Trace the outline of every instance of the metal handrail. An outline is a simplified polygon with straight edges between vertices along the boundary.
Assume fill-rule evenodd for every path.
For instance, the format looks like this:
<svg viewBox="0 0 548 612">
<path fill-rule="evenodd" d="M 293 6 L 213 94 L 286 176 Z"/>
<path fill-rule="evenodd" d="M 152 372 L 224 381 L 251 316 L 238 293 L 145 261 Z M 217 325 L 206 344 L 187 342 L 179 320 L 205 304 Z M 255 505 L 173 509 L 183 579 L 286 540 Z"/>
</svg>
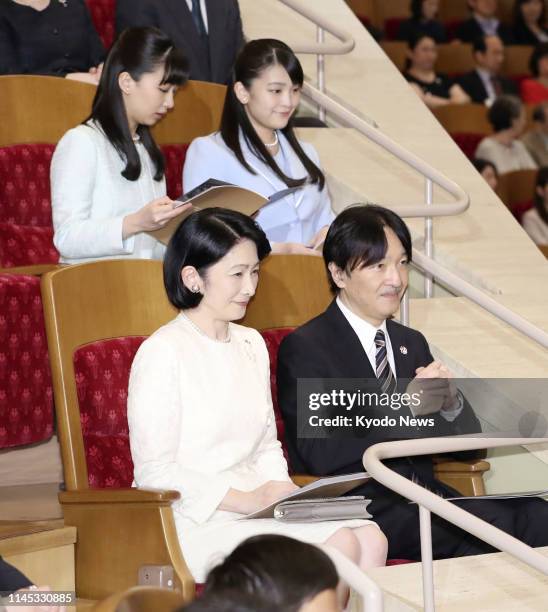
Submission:
<svg viewBox="0 0 548 612">
<path fill-rule="evenodd" d="M 434 610 L 434 589 L 430 534 L 424 533 L 424 526 L 429 526 L 429 515 L 426 511 L 432 512 L 498 549 L 511 555 L 548 576 L 548 558 L 519 540 L 395 472 L 383 464 L 381 460 L 388 459 L 424 455 L 539 443 L 545 443 L 547 438 L 442 437 L 436 438 L 395 441 L 376 444 L 368 448 L 363 455 L 363 464 L 370 475 L 377 481 L 408 499 L 417 502 L 421 510 L 421 549 L 427 549 L 430 543 L 430 549 L 423 558 L 423 587 L 425 610 L 428 612 Z"/>
<path fill-rule="evenodd" d="M 350 33 L 343 29 L 333 24 L 319 13 L 313 9 L 295 0 L 278 0 L 315 24 L 315 25 L 331 34 L 341 42 L 338 44 L 333 44 L 321 42 L 298 45 L 294 44 L 292 48 L 296 53 L 341 55 L 346 54 L 353 50 L 355 42 Z"/>
</svg>

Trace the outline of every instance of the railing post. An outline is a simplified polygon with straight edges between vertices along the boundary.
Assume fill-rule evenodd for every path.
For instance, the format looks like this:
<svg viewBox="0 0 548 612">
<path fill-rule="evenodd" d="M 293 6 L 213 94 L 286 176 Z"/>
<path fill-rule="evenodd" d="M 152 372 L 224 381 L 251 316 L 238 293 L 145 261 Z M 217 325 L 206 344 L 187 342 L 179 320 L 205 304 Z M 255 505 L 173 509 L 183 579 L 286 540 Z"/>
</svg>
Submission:
<svg viewBox="0 0 548 612">
<path fill-rule="evenodd" d="M 319 92 L 325 93 L 325 55 L 318 53 L 317 56 L 317 84 Z M 325 32 L 323 28 L 317 25 L 316 41 L 321 44 L 325 39 Z M 318 104 L 318 117 L 321 121 L 325 121 L 326 115 L 324 107 L 320 104 Z"/>
<path fill-rule="evenodd" d="M 425 253 L 426 257 L 431 258 L 433 257 L 433 217 L 425 217 L 425 230 L 424 237 Z M 426 205 L 432 205 L 433 201 L 433 183 L 431 179 L 425 177 L 425 201 Z M 433 296 L 433 277 L 429 274 L 425 274 L 424 281 L 424 298 L 430 298 Z"/>
<path fill-rule="evenodd" d="M 423 587 L 423 596 L 424 612 L 435 612 L 435 606 L 433 572 L 432 536 L 431 529 L 431 514 L 429 510 L 423 506 L 419 505 L 420 534 L 421 546 L 422 577 Z"/>
<path fill-rule="evenodd" d="M 400 323 L 408 327 L 409 325 L 409 289 L 407 289 L 404 294 L 401 301 L 400 306 Z"/>
</svg>

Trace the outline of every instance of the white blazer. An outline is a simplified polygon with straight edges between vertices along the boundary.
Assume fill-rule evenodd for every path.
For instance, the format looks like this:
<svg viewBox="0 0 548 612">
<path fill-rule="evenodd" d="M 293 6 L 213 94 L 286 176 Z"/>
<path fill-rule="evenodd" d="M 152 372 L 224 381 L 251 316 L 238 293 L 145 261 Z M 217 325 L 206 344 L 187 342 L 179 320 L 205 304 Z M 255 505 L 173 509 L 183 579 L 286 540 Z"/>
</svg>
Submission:
<svg viewBox="0 0 548 612">
<path fill-rule="evenodd" d="M 138 210 L 150 201 L 166 194 L 165 179 L 155 181 L 152 161 L 142 143 L 136 144 L 141 163 L 141 174 L 137 181 L 126 180 L 121 174 L 126 164 L 97 124 L 91 122 L 69 130 L 60 140 L 53 155 L 51 169 L 52 210 L 54 231 L 54 243 L 61 256 L 60 260 L 65 263 L 77 263 L 105 258 L 127 258 L 162 259 L 166 247 L 146 233 L 139 233 L 125 240 L 122 237 L 122 223 L 125 216 Z"/>
<path fill-rule="evenodd" d="M 253 154 L 241 135 L 240 142 L 244 157 L 251 167 L 257 171 L 254 175 L 242 166 L 232 151 L 226 146 L 219 131 L 208 136 L 195 139 L 191 144 L 187 152 L 183 173 L 183 190 L 187 192 L 210 178 L 232 183 L 257 192 L 266 197 L 287 188 L 286 184 L 264 163 Z M 331 223 L 334 217 L 327 187 L 320 191 L 317 184 L 307 184 L 301 189 L 263 208 L 255 218 L 271 242 L 292 242 L 304 244 L 310 243 L 321 228 Z M 280 147 L 280 152 L 276 157 L 281 156 L 289 173 L 292 178 L 303 178 L 307 176 L 305 168 L 282 133 L 278 132 Z M 314 147 L 310 143 L 300 142 L 305 154 L 320 168 L 319 157 Z"/>
</svg>

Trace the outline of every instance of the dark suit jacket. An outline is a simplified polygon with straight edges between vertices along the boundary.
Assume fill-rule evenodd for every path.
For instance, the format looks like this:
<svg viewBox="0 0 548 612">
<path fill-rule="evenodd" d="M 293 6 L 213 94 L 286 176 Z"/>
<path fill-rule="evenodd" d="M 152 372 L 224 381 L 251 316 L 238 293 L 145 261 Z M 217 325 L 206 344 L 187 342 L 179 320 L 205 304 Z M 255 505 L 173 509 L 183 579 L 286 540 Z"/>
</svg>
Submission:
<svg viewBox="0 0 548 612">
<path fill-rule="evenodd" d="M 151 25 L 163 30 L 183 52 L 189 60 L 191 69 L 190 79 L 208 81 L 225 84 L 229 81 L 231 70 L 238 52 L 244 43 L 240 14 L 237 0 L 206 0 L 206 7 L 208 22 L 209 61 L 202 48 L 202 43 L 196 29 L 191 13 L 185 0 L 117 0 L 116 13 L 116 29 L 118 34 L 127 27 Z"/>
<path fill-rule="evenodd" d="M 366 448 L 375 443 L 386 441 L 386 428 L 366 429 L 365 436 L 358 438 L 305 439 L 297 436 L 297 379 L 302 378 L 376 378 L 371 365 L 358 337 L 334 301 L 325 312 L 287 336 L 281 344 L 278 356 L 277 373 L 278 400 L 285 424 L 286 440 L 291 466 L 295 472 L 322 475 L 342 474 L 363 471 L 362 457 Z M 389 319 L 387 329 L 393 349 L 399 392 L 403 392 L 399 384 L 407 384 L 401 380 L 414 378 L 416 368 L 427 365 L 433 361 L 427 342 L 421 333 Z M 416 476 L 429 487 L 436 488 L 438 484 L 434 477 L 431 457 L 401 458 L 391 461 L 391 467 L 406 477 Z M 451 424 L 438 414 L 434 416 L 436 435 L 454 435 L 481 431 L 480 424 L 466 400 L 464 410 Z M 426 437 L 432 436 L 432 427 L 414 433 Z M 363 494 L 379 495 L 378 488 L 375 492 L 367 491 Z M 395 415 L 391 408 L 386 408 L 387 414 Z M 406 351 L 401 351 L 399 347 L 405 347 Z"/>
<path fill-rule="evenodd" d="M 458 27 L 455 33 L 455 37 L 465 43 L 472 43 L 477 39 L 482 37 L 484 33 L 481 27 L 475 18 L 471 17 L 471 18 L 461 23 Z M 509 45 L 514 44 L 514 39 L 513 32 L 511 28 L 500 22 L 496 33 L 505 45 Z"/>
<path fill-rule="evenodd" d="M 476 70 L 474 70 L 461 76 L 456 81 L 469 96 L 474 103 L 484 103 L 488 97 L 488 93 L 481 78 Z M 519 91 L 515 82 L 504 77 L 498 77 L 501 86 L 502 92 L 506 94 L 514 95 L 519 97 Z"/>
</svg>

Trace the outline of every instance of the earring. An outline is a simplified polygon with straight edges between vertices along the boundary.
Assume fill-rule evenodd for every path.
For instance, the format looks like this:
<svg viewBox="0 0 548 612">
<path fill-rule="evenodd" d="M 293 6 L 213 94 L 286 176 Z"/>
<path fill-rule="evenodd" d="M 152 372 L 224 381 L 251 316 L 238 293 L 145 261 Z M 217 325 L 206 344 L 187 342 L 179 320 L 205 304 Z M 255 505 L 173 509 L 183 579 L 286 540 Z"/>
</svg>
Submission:
<svg viewBox="0 0 548 612">
<path fill-rule="evenodd" d="M 198 285 L 194 285 L 191 287 L 191 291 L 194 293 L 199 293 L 199 287 Z"/>
</svg>

